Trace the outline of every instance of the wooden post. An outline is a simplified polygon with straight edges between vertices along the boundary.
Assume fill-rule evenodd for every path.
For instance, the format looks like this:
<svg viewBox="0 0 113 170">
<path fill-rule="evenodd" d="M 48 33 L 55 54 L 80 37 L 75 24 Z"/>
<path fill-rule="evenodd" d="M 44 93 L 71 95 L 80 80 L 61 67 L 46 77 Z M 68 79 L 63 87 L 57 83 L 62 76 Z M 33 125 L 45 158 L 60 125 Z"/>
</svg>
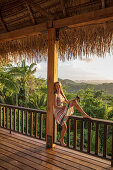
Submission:
<svg viewBox="0 0 113 170">
<path fill-rule="evenodd" d="M 54 82 L 58 81 L 58 41 L 56 41 L 56 30 L 54 28 L 50 28 L 49 30 L 48 28 L 48 63 L 47 80 L 47 109 L 46 126 L 46 146 L 49 148 L 53 147 L 53 122 L 54 124 L 53 120 L 54 106 Z"/>
<path fill-rule="evenodd" d="M 0 127 L 2 127 L 2 107 L 0 105 Z"/>
</svg>

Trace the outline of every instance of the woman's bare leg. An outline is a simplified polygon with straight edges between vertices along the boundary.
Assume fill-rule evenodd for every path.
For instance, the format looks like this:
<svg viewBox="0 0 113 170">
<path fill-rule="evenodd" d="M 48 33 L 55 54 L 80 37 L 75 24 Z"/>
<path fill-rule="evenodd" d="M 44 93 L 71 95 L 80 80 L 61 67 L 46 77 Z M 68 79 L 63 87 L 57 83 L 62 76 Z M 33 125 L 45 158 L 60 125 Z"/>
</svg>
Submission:
<svg viewBox="0 0 113 170">
<path fill-rule="evenodd" d="M 67 127 L 65 123 L 62 127 L 61 133 L 61 137 L 60 141 L 62 146 L 66 146 L 66 144 L 64 142 L 64 136 L 67 129 Z"/>
<path fill-rule="evenodd" d="M 91 117 L 86 114 L 80 106 L 75 100 L 72 100 L 72 106 L 76 106 L 74 107 L 83 114 L 83 117 L 91 119 Z"/>
</svg>

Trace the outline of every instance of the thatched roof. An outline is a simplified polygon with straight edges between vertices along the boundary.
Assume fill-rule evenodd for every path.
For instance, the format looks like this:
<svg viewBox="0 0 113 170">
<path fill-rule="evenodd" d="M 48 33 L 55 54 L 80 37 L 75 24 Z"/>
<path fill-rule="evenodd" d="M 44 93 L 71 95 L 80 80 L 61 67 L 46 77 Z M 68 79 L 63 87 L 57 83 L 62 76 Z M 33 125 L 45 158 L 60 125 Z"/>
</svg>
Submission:
<svg viewBox="0 0 113 170">
<path fill-rule="evenodd" d="M 113 12 L 108 14 L 104 20 L 103 18 L 97 22 L 90 22 L 90 16 L 89 19 L 88 24 L 83 24 L 82 17 L 86 23 L 87 18 L 87 14 L 90 14 L 90 12 L 94 12 L 91 17 L 96 14 L 100 10 L 104 12 L 104 9 L 109 11 L 113 6 L 113 0 L 52 0 L 1 0 L 0 3 L 0 56 L 6 60 L 14 58 L 16 61 L 17 57 L 23 58 L 22 57 L 30 58 L 34 58 L 38 59 L 47 57 L 48 45 L 48 34 L 47 30 L 51 25 L 56 28 L 59 28 L 59 56 L 62 60 L 66 59 L 81 57 L 81 59 L 84 54 L 87 57 L 92 54 L 96 54 L 98 56 L 103 56 L 106 52 L 111 53 L 113 49 Z M 10 38 L 13 34 L 13 32 L 18 31 L 16 33 L 22 29 L 24 30 L 26 28 L 30 30 L 33 25 L 34 29 L 36 25 L 40 27 L 41 24 L 41 27 L 46 25 L 47 29 L 46 30 L 44 29 L 38 34 L 27 36 L 28 35 L 21 37 L 17 36 L 17 38 Z M 75 26 L 72 27 L 70 23 L 73 22 L 74 17 L 67 26 L 65 26 L 66 18 L 73 17 L 81 16 L 80 21 L 76 21 Z M 59 21 L 63 23 L 59 27 Z M 98 20 L 98 16 L 94 17 Z"/>
</svg>

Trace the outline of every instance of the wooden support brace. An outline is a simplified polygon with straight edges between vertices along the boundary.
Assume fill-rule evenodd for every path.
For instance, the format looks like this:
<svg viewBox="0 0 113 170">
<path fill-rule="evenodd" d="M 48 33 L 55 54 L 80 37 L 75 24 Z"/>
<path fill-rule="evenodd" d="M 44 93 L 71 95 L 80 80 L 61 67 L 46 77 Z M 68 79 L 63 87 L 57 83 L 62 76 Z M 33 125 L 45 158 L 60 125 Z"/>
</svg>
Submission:
<svg viewBox="0 0 113 170">
<path fill-rule="evenodd" d="M 5 32 L 8 32 L 8 29 L 3 19 L 1 13 L 0 16 L 0 21 Z"/>
<path fill-rule="evenodd" d="M 28 0 L 24 0 L 28 11 L 33 24 L 35 25 L 35 23 L 36 23 L 31 9 L 27 1 Z"/>
<path fill-rule="evenodd" d="M 66 16 L 66 12 L 64 0 L 60 0 L 61 6 L 63 13 L 64 16 Z"/>
</svg>

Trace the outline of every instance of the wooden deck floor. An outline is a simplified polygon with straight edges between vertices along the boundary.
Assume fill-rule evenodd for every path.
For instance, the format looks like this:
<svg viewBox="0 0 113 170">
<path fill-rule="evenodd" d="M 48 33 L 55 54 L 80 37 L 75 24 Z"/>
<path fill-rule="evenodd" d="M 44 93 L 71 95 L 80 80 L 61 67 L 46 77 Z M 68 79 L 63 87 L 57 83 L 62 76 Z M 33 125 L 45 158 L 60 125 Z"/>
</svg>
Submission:
<svg viewBox="0 0 113 170">
<path fill-rule="evenodd" d="M 94 169 L 99 170 L 112 169 L 110 166 L 110 161 L 105 160 L 91 156 L 88 155 L 83 153 L 72 150 L 65 147 L 57 146 L 53 149 L 46 149 L 46 145 L 45 142 L 16 133 L 12 133 L 12 135 L 9 134 L 9 131 L 4 129 L 0 128 L 0 170 L 5 169 L 10 169 L 16 170 L 23 169 L 28 170 L 37 169 L 41 170 L 50 169 L 56 170 L 63 169 L 74 170 L 78 169 L 83 170 L 89 170 Z"/>
</svg>

